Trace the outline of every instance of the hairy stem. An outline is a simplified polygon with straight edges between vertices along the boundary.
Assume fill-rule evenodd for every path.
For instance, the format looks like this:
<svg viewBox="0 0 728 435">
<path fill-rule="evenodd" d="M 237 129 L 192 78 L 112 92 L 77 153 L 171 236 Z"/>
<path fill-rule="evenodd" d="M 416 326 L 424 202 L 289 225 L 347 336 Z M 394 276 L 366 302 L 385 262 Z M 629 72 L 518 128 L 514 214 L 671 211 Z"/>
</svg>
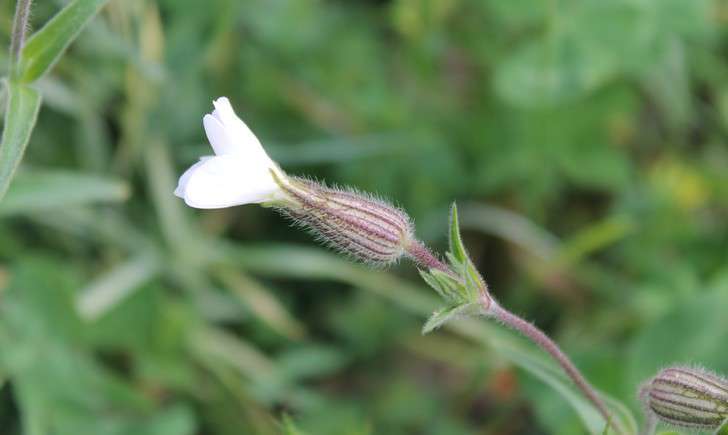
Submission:
<svg viewBox="0 0 728 435">
<path fill-rule="evenodd" d="M 28 26 L 28 22 L 32 1 L 33 0 L 17 0 L 15 13 L 13 22 L 10 47 L 9 49 L 10 61 L 10 72 L 11 78 L 17 74 L 17 67 L 20 58 L 20 54 L 24 44 Z"/>
<path fill-rule="evenodd" d="M 529 339 L 554 358 L 567 375 L 584 395 L 597 409 L 604 418 L 615 430 L 618 434 L 623 434 L 622 429 L 612 417 L 611 413 L 605 403 L 599 396 L 594 388 L 584 377 L 563 351 L 558 347 L 559 346 L 537 327 L 496 304 L 492 303 L 490 307 L 486 307 L 487 313 L 504 324 L 520 333 Z"/>
<path fill-rule="evenodd" d="M 427 248 L 423 243 L 418 240 L 413 240 L 408 244 L 406 254 L 419 265 L 427 269 L 434 269 L 439 270 L 448 274 L 453 275 L 453 272 L 447 264 L 442 261 Z"/>
</svg>

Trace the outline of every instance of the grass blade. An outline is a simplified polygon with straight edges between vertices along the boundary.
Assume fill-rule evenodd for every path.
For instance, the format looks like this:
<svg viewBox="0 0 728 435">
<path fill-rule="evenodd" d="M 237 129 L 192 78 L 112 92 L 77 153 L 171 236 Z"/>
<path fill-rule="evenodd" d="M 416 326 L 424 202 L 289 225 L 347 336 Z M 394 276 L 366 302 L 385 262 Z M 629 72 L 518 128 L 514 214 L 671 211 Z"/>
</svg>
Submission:
<svg viewBox="0 0 728 435">
<path fill-rule="evenodd" d="M 63 171 L 31 170 L 33 171 L 22 171 L 16 178 L 15 182 L 0 206 L 0 217 L 9 215 L 30 213 L 100 202 L 117 202 L 125 200 L 129 197 L 129 187 L 124 181 L 97 175 Z"/>
<path fill-rule="evenodd" d="M 257 317 L 277 332 L 290 339 L 301 339 L 305 334 L 305 328 L 297 319 L 290 314 L 285 306 L 267 289 L 252 279 L 232 269 L 220 269 L 217 274 L 221 281 L 244 303 L 249 307 L 253 315 Z"/>
<path fill-rule="evenodd" d="M 150 280 L 160 271 L 161 265 L 157 256 L 149 252 L 145 252 L 129 260 L 116 266 L 80 291 L 76 301 L 76 306 L 80 315 L 84 320 L 93 321 L 101 317 L 119 303 L 130 296 L 133 292 L 146 282 Z"/>
</svg>

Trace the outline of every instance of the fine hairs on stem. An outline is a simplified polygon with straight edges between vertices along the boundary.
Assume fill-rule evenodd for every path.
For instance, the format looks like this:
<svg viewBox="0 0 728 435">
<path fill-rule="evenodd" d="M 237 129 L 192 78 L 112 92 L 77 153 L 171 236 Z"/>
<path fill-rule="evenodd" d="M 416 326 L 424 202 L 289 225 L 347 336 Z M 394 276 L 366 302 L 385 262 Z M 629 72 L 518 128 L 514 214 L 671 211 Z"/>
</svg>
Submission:
<svg viewBox="0 0 728 435">
<path fill-rule="evenodd" d="M 508 327 L 516 331 L 527 338 L 552 357 L 579 390 L 596 408 L 608 424 L 619 434 L 624 434 L 623 430 L 613 417 L 609 409 L 596 390 L 586 379 L 569 358 L 558 346 L 555 342 L 537 327 L 500 306 L 493 299 L 486 288 L 480 298 L 480 302 L 486 316 L 491 317 Z M 408 253 L 417 264 L 456 275 L 448 265 L 436 258 L 422 242 L 418 241 L 412 244 L 416 249 L 409 249 Z"/>
<path fill-rule="evenodd" d="M 597 408 L 599 412 L 612 427 L 619 433 L 623 433 L 622 428 L 614 421 L 608 408 L 596 391 L 576 367 L 565 353 L 560 349 L 556 343 L 537 327 L 498 305 L 497 303 L 491 303 L 487 313 L 506 326 L 515 330 L 526 337 L 550 355 L 551 355 L 577 387 L 592 404 Z"/>
<path fill-rule="evenodd" d="M 19 62 L 20 54 L 24 44 L 26 35 L 28 28 L 28 23 L 32 1 L 33 0 L 18 0 L 16 4 L 16 8 L 13 22 L 10 47 L 10 72 L 11 76 L 15 75 L 18 62 Z"/>
</svg>

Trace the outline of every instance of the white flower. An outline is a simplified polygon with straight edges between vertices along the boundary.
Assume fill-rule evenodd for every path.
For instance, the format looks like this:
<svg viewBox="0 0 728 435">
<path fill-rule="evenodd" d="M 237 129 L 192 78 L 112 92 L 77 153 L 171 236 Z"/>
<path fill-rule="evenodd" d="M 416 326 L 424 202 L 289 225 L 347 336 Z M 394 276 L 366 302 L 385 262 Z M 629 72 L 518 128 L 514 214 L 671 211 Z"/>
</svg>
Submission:
<svg viewBox="0 0 728 435">
<path fill-rule="evenodd" d="M 174 194 L 185 200 L 186 204 L 192 207 L 204 209 L 221 208 L 244 204 L 268 202 L 285 198 L 284 194 L 271 173 L 272 170 L 282 182 L 286 182 L 286 175 L 267 154 L 257 138 L 241 119 L 236 115 L 227 97 L 221 97 L 213 102 L 215 108 L 211 114 L 206 114 L 203 119 L 204 128 L 215 155 L 203 157 L 181 176 Z"/>
</svg>

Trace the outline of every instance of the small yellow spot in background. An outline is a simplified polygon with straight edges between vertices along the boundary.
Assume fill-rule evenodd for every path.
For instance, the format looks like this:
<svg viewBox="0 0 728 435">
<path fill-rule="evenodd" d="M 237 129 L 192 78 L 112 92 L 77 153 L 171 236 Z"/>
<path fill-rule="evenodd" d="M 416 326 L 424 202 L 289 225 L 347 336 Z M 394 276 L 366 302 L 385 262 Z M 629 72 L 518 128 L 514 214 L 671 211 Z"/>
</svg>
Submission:
<svg viewBox="0 0 728 435">
<path fill-rule="evenodd" d="M 670 199 L 673 203 L 683 210 L 690 211 L 697 209 L 705 205 L 708 200 L 710 195 L 708 183 L 704 178 L 699 171 L 685 163 L 669 157 L 666 157 L 655 163 L 650 169 L 649 177 L 653 187 L 665 197 Z"/>
</svg>

